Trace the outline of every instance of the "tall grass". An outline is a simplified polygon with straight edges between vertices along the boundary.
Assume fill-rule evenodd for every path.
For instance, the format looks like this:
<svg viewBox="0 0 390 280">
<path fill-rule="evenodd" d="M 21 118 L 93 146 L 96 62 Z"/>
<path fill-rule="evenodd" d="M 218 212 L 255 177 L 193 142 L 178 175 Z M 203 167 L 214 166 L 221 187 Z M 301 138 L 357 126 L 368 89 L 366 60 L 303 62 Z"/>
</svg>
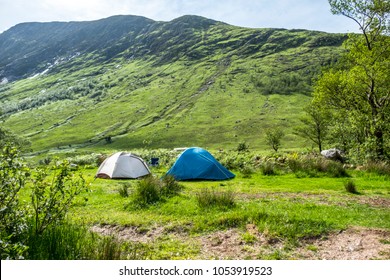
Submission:
<svg viewBox="0 0 390 280">
<path fill-rule="evenodd" d="M 323 175 L 334 178 L 348 177 L 349 175 L 341 163 L 339 162 L 316 157 L 312 158 L 308 157 L 309 158 L 293 159 L 289 159 L 287 163 L 291 171 L 296 174 L 297 177 L 319 177 Z"/>
<path fill-rule="evenodd" d="M 260 169 L 263 175 L 268 176 L 276 175 L 277 173 L 276 169 L 276 165 L 274 163 L 270 162 L 264 162 L 260 167 Z"/>
<path fill-rule="evenodd" d="M 144 259 L 146 254 L 146 248 L 136 243 L 123 242 L 112 236 L 101 236 L 96 233 L 90 232 L 87 227 L 73 224 L 69 222 L 62 223 L 64 224 L 52 226 L 41 234 L 37 234 L 32 228 L 28 231 L 27 244 L 28 248 L 27 255 L 27 259 L 38 260 L 79 260 L 83 259 L 90 260 L 108 260 L 131 259 Z"/>
<path fill-rule="evenodd" d="M 368 172 L 371 173 L 378 174 L 376 175 L 389 176 L 390 178 L 390 164 L 383 162 L 375 162 L 371 161 L 366 164 L 364 169 Z"/>
<path fill-rule="evenodd" d="M 235 200 L 234 193 L 231 191 L 226 191 L 218 192 L 213 189 L 211 189 L 206 188 L 198 192 L 196 196 L 198 206 L 202 208 L 208 208 L 215 207 L 229 209 L 234 207 L 235 205 Z"/>
<path fill-rule="evenodd" d="M 350 193 L 355 194 L 359 194 L 359 191 L 358 193 L 357 188 L 355 182 L 352 180 L 347 180 L 344 184 L 345 190 Z"/>
<path fill-rule="evenodd" d="M 137 182 L 136 186 L 135 191 L 132 196 L 132 200 L 130 205 L 140 208 L 145 208 L 156 203 L 161 202 L 170 197 L 177 195 L 184 187 L 176 181 L 174 179 L 172 176 L 166 176 L 161 180 L 158 178 L 153 176 L 149 176 Z"/>
</svg>

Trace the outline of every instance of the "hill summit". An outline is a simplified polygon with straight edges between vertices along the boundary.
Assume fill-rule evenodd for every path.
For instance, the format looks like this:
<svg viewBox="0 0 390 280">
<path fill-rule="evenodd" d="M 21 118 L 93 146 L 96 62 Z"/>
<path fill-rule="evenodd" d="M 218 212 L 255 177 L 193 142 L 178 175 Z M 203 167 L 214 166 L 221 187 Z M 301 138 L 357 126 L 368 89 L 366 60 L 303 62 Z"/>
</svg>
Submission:
<svg viewBox="0 0 390 280">
<path fill-rule="evenodd" d="M 262 147 L 263 129 L 280 124 L 287 129 L 286 143 L 290 146 L 299 145 L 299 140 L 291 134 L 291 130 L 311 92 L 313 80 L 318 76 L 322 67 L 334 63 L 342 51 L 341 45 L 347 35 L 304 30 L 266 29 L 241 28 L 198 16 L 184 16 L 168 22 L 161 22 L 137 16 L 114 16 L 109 18 L 86 22 L 22 23 L 0 34 L 0 109 L 3 114 L 3 125 L 32 140 L 34 150 L 97 146 L 117 148 L 189 146 L 233 146 L 239 141 L 247 141 L 254 146 Z"/>
</svg>

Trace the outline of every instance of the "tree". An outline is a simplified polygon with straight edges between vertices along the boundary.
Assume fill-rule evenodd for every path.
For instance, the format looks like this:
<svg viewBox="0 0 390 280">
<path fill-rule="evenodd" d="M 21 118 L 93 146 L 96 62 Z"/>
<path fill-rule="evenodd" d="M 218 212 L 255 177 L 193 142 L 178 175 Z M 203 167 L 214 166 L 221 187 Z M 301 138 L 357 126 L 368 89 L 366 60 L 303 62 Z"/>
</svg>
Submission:
<svg viewBox="0 0 390 280">
<path fill-rule="evenodd" d="M 389 15 L 390 11 L 390 3 L 386 0 L 329 0 L 332 12 L 339 15 L 343 15 L 355 21 L 359 26 L 362 34 L 350 34 L 344 45 L 347 51 L 342 60 L 343 64 L 324 73 L 317 82 L 314 92 L 314 99 L 319 103 L 323 104 L 326 109 L 336 111 L 344 117 L 349 118 L 351 123 L 358 123 L 364 130 L 364 144 L 367 153 L 371 153 L 374 158 L 383 158 L 386 152 L 386 142 L 389 138 L 390 106 L 390 91 L 389 87 L 390 81 L 390 39 L 389 35 L 390 27 Z"/>
<path fill-rule="evenodd" d="M 296 134 L 297 134 L 313 142 L 318 148 L 319 152 L 321 152 L 323 148 L 323 145 L 327 136 L 329 132 L 330 123 L 331 115 L 329 111 L 323 110 L 318 104 L 312 103 L 304 109 L 305 113 L 306 113 L 304 117 L 300 118 L 302 126 L 296 128 Z"/>
<path fill-rule="evenodd" d="M 266 142 L 269 146 L 273 148 L 276 153 L 280 147 L 281 143 L 281 139 L 284 135 L 284 132 L 279 128 L 272 128 L 265 131 Z"/>
</svg>

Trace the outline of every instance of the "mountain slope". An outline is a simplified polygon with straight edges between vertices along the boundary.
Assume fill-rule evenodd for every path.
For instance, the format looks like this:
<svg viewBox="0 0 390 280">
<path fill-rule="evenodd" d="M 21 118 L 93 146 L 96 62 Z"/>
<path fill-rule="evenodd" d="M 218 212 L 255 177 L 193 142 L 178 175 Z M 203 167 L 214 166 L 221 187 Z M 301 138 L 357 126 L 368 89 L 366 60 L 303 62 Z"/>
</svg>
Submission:
<svg viewBox="0 0 390 280">
<path fill-rule="evenodd" d="M 215 147 L 234 146 L 241 141 L 247 141 L 253 147 L 264 148 L 263 129 L 277 125 L 283 126 L 287 133 L 285 145 L 289 147 L 299 147 L 303 142 L 291 133 L 303 106 L 309 99 L 313 80 L 320 72 L 321 67 L 331 64 L 338 59 L 345 35 L 302 30 L 262 29 L 240 28 L 197 16 L 185 16 L 169 22 L 156 22 L 142 17 L 120 16 L 97 21 L 74 23 L 22 24 L 0 34 L 0 80 L 4 81 L 0 89 L 0 109 L 4 114 L 4 125 L 32 140 L 34 150 L 53 148 L 76 147 L 129 148 L 136 147 L 211 146 Z"/>
</svg>

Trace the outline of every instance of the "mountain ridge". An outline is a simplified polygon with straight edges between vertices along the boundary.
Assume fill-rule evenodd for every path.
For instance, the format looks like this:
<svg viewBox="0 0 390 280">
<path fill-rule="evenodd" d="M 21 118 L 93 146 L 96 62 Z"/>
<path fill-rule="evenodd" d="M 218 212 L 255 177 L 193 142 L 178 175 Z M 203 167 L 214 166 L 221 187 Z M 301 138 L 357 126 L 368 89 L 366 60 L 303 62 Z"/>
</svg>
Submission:
<svg viewBox="0 0 390 280">
<path fill-rule="evenodd" d="M 303 143 L 292 132 L 304 105 L 308 102 L 314 79 L 320 74 L 321 68 L 336 62 L 343 49 L 341 45 L 346 38 L 346 34 L 332 34 L 316 31 L 261 28 L 256 29 L 239 27 L 197 16 L 184 16 L 168 22 L 160 22 L 141 17 L 127 16 L 118 16 L 91 22 L 52 23 L 40 25 L 20 25 L 0 35 L 0 81 L 9 80 L 0 84 L 0 109 L 3 125 L 32 140 L 34 150 L 57 149 L 67 147 L 110 147 L 121 148 L 146 146 L 155 147 L 207 145 L 224 145 L 233 146 L 239 141 L 246 141 L 253 146 L 264 147 L 264 129 L 280 125 L 286 128 L 286 140 L 289 145 L 299 146 Z"/>
<path fill-rule="evenodd" d="M 198 16 L 186 15 L 167 22 L 152 20 L 144 17 L 120 15 L 98 20 L 90 21 L 53 22 L 45 23 L 32 22 L 19 24 L 0 34 L 0 80 L 5 79 L 11 81 L 41 72 L 46 69 L 46 63 L 52 63 L 60 57 L 81 53 L 98 51 L 105 52 L 108 59 L 131 47 L 141 49 L 140 56 L 148 55 L 148 51 L 154 52 L 160 49 L 168 49 L 167 44 L 178 44 L 174 42 L 155 36 L 159 29 L 170 31 L 166 35 L 172 37 L 179 36 L 186 40 L 193 34 L 185 31 L 198 30 L 209 30 L 211 26 L 217 25 L 229 28 L 237 28 L 251 30 L 255 33 L 264 30 L 283 30 L 291 32 L 306 32 L 302 30 L 270 29 L 234 27 L 225 23 Z M 199 43 L 189 39 L 190 44 Z M 260 43 L 263 39 L 252 44 Z M 255 38 L 248 38 L 249 42 Z M 239 41 L 237 45 L 243 45 Z M 197 58 L 197 54 L 192 54 Z"/>
</svg>

